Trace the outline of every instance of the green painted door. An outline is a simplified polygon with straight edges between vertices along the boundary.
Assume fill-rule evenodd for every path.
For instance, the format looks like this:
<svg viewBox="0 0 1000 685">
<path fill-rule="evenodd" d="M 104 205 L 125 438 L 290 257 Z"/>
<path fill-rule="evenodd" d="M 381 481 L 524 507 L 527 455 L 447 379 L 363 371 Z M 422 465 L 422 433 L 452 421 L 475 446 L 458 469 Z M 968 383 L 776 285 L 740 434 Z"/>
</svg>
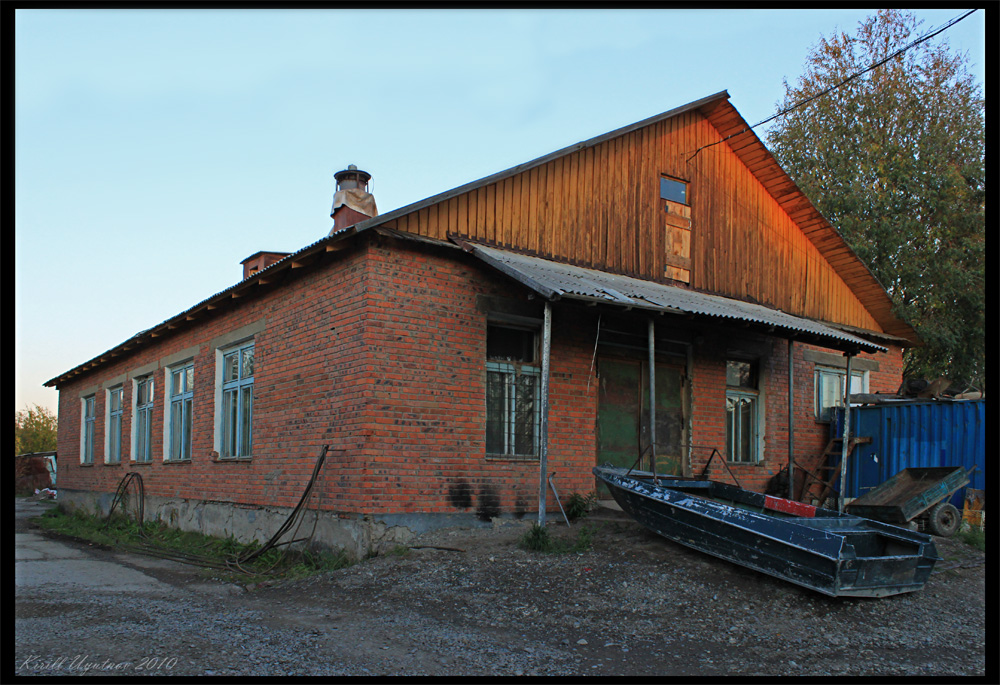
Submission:
<svg viewBox="0 0 1000 685">
<path fill-rule="evenodd" d="M 656 410 L 655 414 L 656 428 L 655 448 L 656 456 L 656 473 L 661 474 L 682 475 L 684 436 L 683 391 L 683 370 L 678 367 L 657 364 L 655 378 Z M 648 444 L 649 406 L 648 377 L 648 365 L 644 364 L 641 372 L 642 388 L 641 392 L 642 406 L 640 417 L 642 424 L 640 441 L 643 448 Z M 642 467 L 648 469 L 648 460 Z"/>
<path fill-rule="evenodd" d="M 600 364 L 599 401 L 597 423 L 597 464 L 610 464 L 627 468 L 634 466 L 640 453 L 644 451 L 646 455 L 636 468 L 648 470 L 649 421 L 648 364 L 640 361 L 602 358 Z M 683 396 L 683 370 L 678 367 L 656 364 L 656 472 L 666 474 L 682 474 L 684 437 Z M 605 497 L 609 496 L 606 487 L 598 484 L 598 495 Z"/>
</svg>

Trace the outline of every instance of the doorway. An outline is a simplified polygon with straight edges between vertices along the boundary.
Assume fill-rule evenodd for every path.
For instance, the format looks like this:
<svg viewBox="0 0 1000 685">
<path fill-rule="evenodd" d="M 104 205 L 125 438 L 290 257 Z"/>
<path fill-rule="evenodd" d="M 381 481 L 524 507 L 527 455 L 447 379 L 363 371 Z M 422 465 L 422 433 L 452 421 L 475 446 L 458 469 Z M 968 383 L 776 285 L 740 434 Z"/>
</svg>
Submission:
<svg viewBox="0 0 1000 685">
<path fill-rule="evenodd" d="M 635 468 L 647 471 L 651 466 L 648 449 L 650 440 L 649 418 L 648 361 L 601 357 L 599 364 L 600 375 L 597 420 L 597 465 L 608 463 L 625 468 L 632 467 L 641 453 L 644 457 Z M 684 392 L 684 370 L 682 366 L 657 362 L 655 372 L 656 425 L 655 429 L 656 473 L 682 475 L 685 458 L 686 432 Z M 597 490 L 599 498 L 611 497 L 605 485 L 598 483 Z"/>
</svg>

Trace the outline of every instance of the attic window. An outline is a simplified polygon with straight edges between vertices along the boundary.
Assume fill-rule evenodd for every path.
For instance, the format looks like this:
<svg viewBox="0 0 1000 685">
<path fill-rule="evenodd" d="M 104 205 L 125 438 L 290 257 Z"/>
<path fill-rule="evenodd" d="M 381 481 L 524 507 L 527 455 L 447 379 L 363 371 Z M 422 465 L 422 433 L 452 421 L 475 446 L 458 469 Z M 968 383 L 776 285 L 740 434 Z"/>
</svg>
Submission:
<svg viewBox="0 0 1000 685">
<path fill-rule="evenodd" d="M 665 177 L 661 177 L 660 182 L 660 195 L 661 199 L 684 204 L 687 204 L 687 198 L 686 194 L 687 188 L 687 183 L 677 180 Z"/>
</svg>

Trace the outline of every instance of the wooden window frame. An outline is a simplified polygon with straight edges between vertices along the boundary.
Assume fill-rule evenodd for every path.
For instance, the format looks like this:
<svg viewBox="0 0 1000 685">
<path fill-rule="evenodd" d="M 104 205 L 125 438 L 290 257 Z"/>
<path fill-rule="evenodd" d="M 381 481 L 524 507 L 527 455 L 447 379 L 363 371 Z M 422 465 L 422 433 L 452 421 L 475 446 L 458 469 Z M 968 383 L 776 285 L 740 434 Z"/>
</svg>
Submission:
<svg viewBox="0 0 1000 685">
<path fill-rule="evenodd" d="M 131 461 L 138 463 L 151 463 L 153 459 L 152 437 L 153 433 L 153 412 L 155 405 L 155 377 L 150 374 L 135 379 L 133 388 L 135 403 L 133 426 L 134 443 L 131 457 Z M 144 395 L 146 388 L 148 392 Z"/>
<path fill-rule="evenodd" d="M 96 394 L 91 395 L 81 398 L 82 421 L 81 422 L 81 453 L 80 458 L 81 464 L 93 465 L 94 447 L 94 442 L 96 422 Z"/>
<path fill-rule="evenodd" d="M 487 330 L 487 335 L 490 327 L 523 331 L 532 334 L 532 361 L 520 361 L 508 359 L 493 359 L 486 357 L 486 434 L 484 438 L 486 455 L 490 458 L 530 460 L 539 458 L 540 451 L 541 367 L 536 362 L 538 355 L 538 331 L 528 327 L 495 323 L 491 321 Z M 525 377 L 533 379 L 531 391 L 533 408 L 531 412 L 531 446 L 528 452 L 518 450 L 518 385 Z M 501 378 L 502 388 L 501 416 L 497 417 L 491 416 L 489 397 L 491 376 Z M 502 445 L 501 451 L 492 451 L 488 432 L 499 426 Z"/>
<path fill-rule="evenodd" d="M 690 182 L 685 180 L 663 174 L 660 174 L 659 185 L 659 196 L 662 201 L 672 202 L 687 206 L 691 206 L 689 195 L 690 187 Z M 664 182 L 675 184 L 683 187 L 683 200 L 678 200 L 664 195 Z"/>
<path fill-rule="evenodd" d="M 762 460 L 762 447 L 760 443 L 762 404 L 762 396 L 760 390 L 760 365 L 757 360 L 734 358 L 726 360 L 727 371 L 726 400 L 726 446 L 727 462 L 742 464 L 759 464 Z M 729 363 L 750 364 L 752 385 L 729 385 Z M 745 422 L 742 418 L 742 412 L 737 411 L 739 407 L 749 404 L 751 410 L 749 417 Z M 747 431 L 749 431 L 749 440 L 744 440 Z M 744 443 L 748 448 L 743 448 Z"/>
<path fill-rule="evenodd" d="M 814 371 L 814 416 L 817 422 L 828 422 L 832 419 L 833 409 L 843 407 L 844 388 L 843 384 L 846 377 L 846 368 L 829 367 L 816 364 Z M 868 392 L 869 374 L 867 370 L 852 370 L 852 393 L 864 393 Z M 834 404 L 825 404 L 823 389 L 832 379 L 836 379 L 837 388 L 833 394 Z M 855 381 L 860 385 L 855 389 Z"/>
<path fill-rule="evenodd" d="M 255 342 L 252 340 L 223 350 L 219 350 L 220 380 L 219 408 L 220 412 L 219 427 L 220 431 L 218 452 L 220 459 L 248 459 L 252 458 L 253 442 L 253 393 L 256 365 Z M 227 365 L 232 357 L 236 360 L 236 371 L 235 378 L 226 378 Z M 250 369 L 246 370 L 247 353 L 249 353 Z"/>
<path fill-rule="evenodd" d="M 121 462 L 122 442 L 122 433 L 124 410 L 124 389 L 122 385 L 108 389 L 106 399 L 107 414 L 106 427 L 106 438 L 105 463 L 112 464 L 117 464 Z"/>
<path fill-rule="evenodd" d="M 166 412 L 165 449 L 165 461 L 190 461 L 193 438 L 192 424 L 193 420 L 194 367 L 193 360 L 170 366 L 166 370 L 165 385 L 170 391 L 170 411 Z M 180 383 L 178 390 L 178 379 Z"/>
</svg>

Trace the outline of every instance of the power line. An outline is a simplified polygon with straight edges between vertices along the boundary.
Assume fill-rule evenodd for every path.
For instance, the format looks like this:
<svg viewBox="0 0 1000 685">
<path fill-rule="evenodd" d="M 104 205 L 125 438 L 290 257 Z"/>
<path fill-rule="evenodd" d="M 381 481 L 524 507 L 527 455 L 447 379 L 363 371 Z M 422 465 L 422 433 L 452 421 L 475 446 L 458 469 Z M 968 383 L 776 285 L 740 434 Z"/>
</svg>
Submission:
<svg viewBox="0 0 1000 685">
<path fill-rule="evenodd" d="M 974 13 L 977 9 L 973 9 L 960 16 L 952 19 L 944 25 L 918 38 L 884 58 L 853 74 L 820 92 L 813 95 L 751 126 L 745 128 L 718 141 L 700 147 L 687 159 L 688 163 L 702 150 L 724 142 L 771 121 L 805 105 L 814 100 L 825 95 L 872 70 L 882 65 L 912 48 L 941 33 Z"/>
</svg>

